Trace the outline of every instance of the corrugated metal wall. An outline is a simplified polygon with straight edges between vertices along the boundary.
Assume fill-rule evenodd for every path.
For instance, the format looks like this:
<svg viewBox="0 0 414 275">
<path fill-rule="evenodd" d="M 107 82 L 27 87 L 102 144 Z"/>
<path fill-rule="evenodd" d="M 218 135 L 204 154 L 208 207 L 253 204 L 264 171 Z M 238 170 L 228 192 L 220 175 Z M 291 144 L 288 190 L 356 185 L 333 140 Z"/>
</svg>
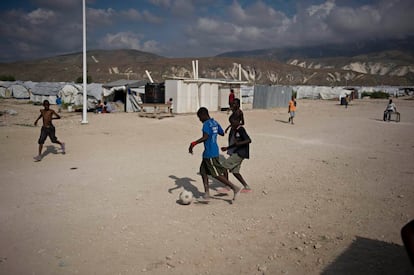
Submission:
<svg viewBox="0 0 414 275">
<path fill-rule="evenodd" d="M 253 109 L 266 109 L 278 107 L 287 107 L 292 95 L 292 87 L 284 86 L 276 86 L 258 85 L 254 85 Z"/>
</svg>

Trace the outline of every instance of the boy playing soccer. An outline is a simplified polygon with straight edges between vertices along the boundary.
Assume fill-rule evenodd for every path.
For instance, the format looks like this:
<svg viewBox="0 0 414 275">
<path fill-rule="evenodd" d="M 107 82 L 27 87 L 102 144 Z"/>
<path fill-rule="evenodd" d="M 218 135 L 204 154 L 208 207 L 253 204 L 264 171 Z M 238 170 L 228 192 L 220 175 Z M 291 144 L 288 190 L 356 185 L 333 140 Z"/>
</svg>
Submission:
<svg viewBox="0 0 414 275">
<path fill-rule="evenodd" d="M 235 200 L 241 188 L 237 187 L 232 183 L 225 177 L 226 169 L 220 164 L 219 159 L 219 148 L 217 142 L 217 135 L 223 136 L 224 132 L 220 124 L 210 117 L 207 108 L 202 107 L 198 110 L 197 115 L 199 119 L 203 124 L 202 130 L 203 136 L 197 140 L 192 142 L 189 147 L 189 153 L 193 154 L 193 148 L 199 143 L 204 142 L 204 149 L 202 157 L 202 162 L 200 166 L 200 174 L 201 174 L 205 191 L 204 199 L 208 201 L 210 197 L 208 181 L 208 175 L 210 175 L 224 184 L 228 186 L 232 189 L 234 193 L 233 200 Z"/>
<path fill-rule="evenodd" d="M 43 145 L 47 137 L 49 136 L 52 142 L 52 143 L 56 143 L 60 145 L 62 150 L 62 153 L 65 154 L 65 145 L 64 143 L 59 141 L 55 135 L 55 128 L 51 121 L 54 119 L 60 119 L 61 117 L 54 110 L 50 109 L 49 108 L 50 104 L 48 100 L 44 100 L 43 103 L 44 109 L 40 110 L 40 114 L 39 116 L 34 123 L 35 126 L 37 126 L 37 123 L 40 118 L 43 118 L 43 125 L 41 129 L 41 133 L 38 142 L 39 145 L 38 154 L 34 159 L 37 161 L 40 161 L 42 157 L 41 155 L 42 153 Z"/>
<path fill-rule="evenodd" d="M 245 188 L 240 191 L 244 193 L 252 191 L 251 189 L 244 179 L 240 173 L 240 168 L 243 160 L 249 158 L 249 145 L 251 142 L 251 140 L 245 129 L 237 118 L 233 118 L 231 121 L 231 128 L 230 133 L 228 139 L 229 143 L 229 147 L 221 147 L 221 151 L 226 151 L 230 155 L 227 159 L 223 160 L 221 164 L 233 174 Z M 228 178 L 228 174 L 226 173 L 226 174 Z"/>
</svg>

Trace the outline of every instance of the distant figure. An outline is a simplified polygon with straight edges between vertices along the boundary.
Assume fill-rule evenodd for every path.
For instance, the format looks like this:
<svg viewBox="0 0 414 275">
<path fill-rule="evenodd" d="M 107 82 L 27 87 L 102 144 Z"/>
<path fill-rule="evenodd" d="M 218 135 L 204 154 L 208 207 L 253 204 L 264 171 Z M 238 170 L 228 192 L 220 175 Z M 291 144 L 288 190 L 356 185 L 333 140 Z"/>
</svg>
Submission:
<svg viewBox="0 0 414 275">
<path fill-rule="evenodd" d="M 62 154 L 65 154 L 65 143 L 59 141 L 55 134 L 55 128 L 51 121 L 54 119 L 60 119 L 61 117 L 53 110 L 49 108 L 50 104 L 48 100 L 44 100 L 43 105 L 44 109 L 40 110 L 40 116 L 35 120 L 34 125 L 37 126 L 37 123 L 40 118 L 43 118 L 43 125 L 41 129 L 41 133 L 38 142 L 39 146 L 38 151 L 38 155 L 33 158 L 37 161 L 40 161 L 42 157 L 42 153 L 43 145 L 48 136 L 53 143 L 57 143 L 61 146 Z"/>
<path fill-rule="evenodd" d="M 228 138 L 228 147 L 221 147 L 221 151 L 227 151 L 229 157 L 222 161 L 222 165 L 232 173 L 239 181 L 243 186 L 245 188 L 240 191 L 244 193 L 252 191 L 251 189 L 240 173 L 241 165 L 244 159 L 249 159 L 249 144 L 252 142 L 244 127 L 242 126 L 237 118 L 233 118 L 231 121 L 231 129 Z M 228 173 L 226 173 L 226 178 L 228 178 Z"/>
<path fill-rule="evenodd" d="M 224 132 L 219 123 L 209 116 L 208 108 L 202 107 L 198 110 L 197 115 L 202 124 L 202 137 L 195 141 L 191 142 L 189 149 L 189 153 L 193 154 L 193 148 L 199 143 L 204 142 L 204 149 L 202 157 L 202 162 L 200 166 L 200 171 L 205 191 L 203 198 L 204 200 L 209 201 L 210 197 L 208 178 L 208 174 L 232 189 L 234 193 L 233 201 L 241 190 L 241 189 L 229 181 L 225 176 L 226 170 L 219 161 L 219 148 L 217 142 L 217 135 L 223 136 Z"/>
<path fill-rule="evenodd" d="M 347 108 L 350 100 L 350 98 L 348 94 L 346 94 L 345 101 L 345 108 Z"/>
<path fill-rule="evenodd" d="M 390 99 L 388 104 L 387 104 L 386 108 L 384 112 L 383 120 L 386 121 L 386 120 L 390 121 L 391 117 L 391 113 L 398 111 L 397 110 L 396 106 L 392 101 L 392 99 Z"/>
<path fill-rule="evenodd" d="M 168 112 L 171 113 L 173 112 L 173 98 L 169 98 L 169 100 L 167 102 L 168 108 Z"/>
<path fill-rule="evenodd" d="M 401 230 L 401 236 L 405 247 L 412 264 L 413 264 L 414 267 L 414 220 L 412 220 L 404 226 L 403 227 Z"/>
<path fill-rule="evenodd" d="M 292 94 L 291 100 L 289 101 L 288 112 L 290 114 L 288 122 L 291 122 L 289 123 L 294 124 L 293 120 L 295 116 L 296 108 L 296 104 L 297 106 L 295 98 Z"/>
<path fill-rule="evenodd" d="M 236 98 L 235 98 L 231 107 L 232 113 L 229 117 L 229 120 L 230 124 L 225 130 L 225 132 L 226 134 L 231 127 L 231 121 L 234 119 L 238 120 L 240 125 L 244 125 L 245 123 L 244 118 L 244 114 L 242 110 L 240 108 L 240 99 Z"/>
<path fill-rule="evenodd" d="M 98 102 L 96 106 L 96 112 L 98 113 L 102 113 L 104 108 L 104 105 L 101 100 L 98 100 Z"/>
<path fill-rule="evenodd" d="M 227 115 L 229 113 L 232 108 L 233 103 L 235 98 L 235 94 L 233 89 L 231 89 L 230 92 L 228 100 L 229 108 L 227 111 Z"/>
<path fill-rule="evenodd" d="M 104 102 L 103 113 L 111 113 L 113 110 L 111 104 L 106 102 L 106 101 Z"/>
<path fill-rule="evenodd" d="M 62 101 L 61 97 L 57 96 L 56 101 L 56 103 L 58 107 L 58 113 L 62 112 L 61 111 L 62 103 Z"/>
</svg>

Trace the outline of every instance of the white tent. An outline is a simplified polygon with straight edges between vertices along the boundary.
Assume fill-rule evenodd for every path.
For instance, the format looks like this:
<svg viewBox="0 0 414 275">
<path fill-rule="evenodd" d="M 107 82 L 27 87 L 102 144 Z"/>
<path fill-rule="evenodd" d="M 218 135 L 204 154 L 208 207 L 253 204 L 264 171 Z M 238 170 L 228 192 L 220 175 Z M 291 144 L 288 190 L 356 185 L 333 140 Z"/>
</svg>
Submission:
<svg viewBox="0 0 414 275">
<path fill-rule="evenodd" d="M 296 98 L 300 99 L 303 98 L 320 99 L 337 99 L 346 96 L 346 94 L 350 94 L 352 92 L 342 87 L 338 87 L 318 86 L 293 86 L 293 90 L 296 91 Z"/>
<path fill-rule="evenodd" d="M 58 93 L 58 96 L 62 98 L 62 102 L 68 104 L 79 106 L 83 106 L 83 84 L 66 83 Z M 92 84 L 87 84 L 87 108 L 90 109 L 95 108 L 98 101 L 102 99 L 102 84 L 94 83 L 90 83 Z"/>
</svg>

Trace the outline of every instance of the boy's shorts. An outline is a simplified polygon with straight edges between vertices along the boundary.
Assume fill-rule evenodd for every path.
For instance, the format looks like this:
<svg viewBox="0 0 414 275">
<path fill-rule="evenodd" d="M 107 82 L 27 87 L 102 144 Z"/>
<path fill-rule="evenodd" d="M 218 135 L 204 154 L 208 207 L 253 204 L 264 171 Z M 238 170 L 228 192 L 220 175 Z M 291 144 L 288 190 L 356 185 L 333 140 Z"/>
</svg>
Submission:
<svg viewBox="0 0 414 275">
<path fill-rule="evenodd" d="M 212 177 L 216 177 L 222 175 L 224 175 L 226 168 L 223 167 L 219 161 L 219 158 L 217 157 L 213 158 L 203 158 L 202 162 L 200 166 L 200 174 L 203 175 L 211 175 Z"/>
<path fill-rule="evenodd" d="M 295 111 L 290 111 L 290 117 L 295 117 Z"/>
<path fill-rule="evenodd" d="M 221 160 L 221 164 L 224 168 L 228 169 L 231 173 L 237 173 L 237 175 L 240 171 L 241 165 L 243 161 L 243 158 L 241 157 L 236 153 L 235 153 L 231 155 L 226 159 Z"/>
<path fill-rule="evenodd" d="M 55 127 L 53 126 L 46 127 L 42 126 L 41 131 L 40 138 L 39 136 L 38 144 L 44 144 L 45 141 L 48 136 L 49 136 L 52 142 L 52 143 L 56 143 L 58 139 L 57 138 L 55 135 Z"/>
</svg>

